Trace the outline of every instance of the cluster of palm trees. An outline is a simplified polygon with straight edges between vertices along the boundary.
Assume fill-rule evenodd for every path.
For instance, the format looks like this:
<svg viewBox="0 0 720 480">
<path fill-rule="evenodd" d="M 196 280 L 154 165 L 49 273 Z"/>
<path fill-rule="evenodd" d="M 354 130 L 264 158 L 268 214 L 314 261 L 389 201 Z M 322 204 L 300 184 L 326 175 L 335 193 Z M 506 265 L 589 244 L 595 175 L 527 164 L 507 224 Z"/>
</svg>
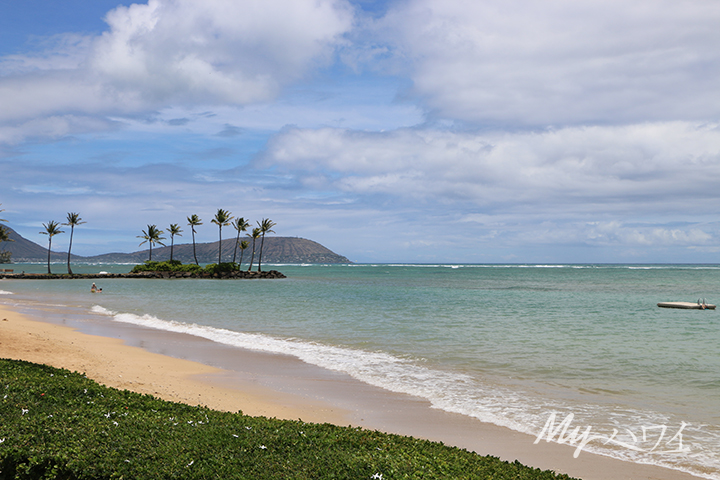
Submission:
<svg viewBox="0 0 720 480">
<path fill-rule="evenodd" d="M 65 231 L 60 230 L 60 224 L 54 221 L 51 221 L 46 224 L 42 223 L 45 230 L 40 232 L 42 234 L 48 235 L 49 239 L 48 254 L 48 274 L 51 274 L 50 260 L 52 237 Z M 71 230 L 70 245 L 68 251 L 67 263 L 68 273 L 72 274 L 70 263 L 70 259 L 74 227 L 84 223 L 77 213 L 71 213 L 73 212 L 67 214 L 67 223 L 63 223 L 62 225 L 71 226 Z M 0 243 L 4 241 L 15 241 L 11 239 L 10 240 L 8 231 L 2 226 L 0 226 Z M 4 219 L 0 219 L 0 222 L 8 222 Z M 4 211 L 2 208 L 0 212 Z"/>
<path fill-rule="evenodd" d="M 41 234 L 48 235 L 49 244 L 48 245 L 48 258 L 47 262 L 48 270 L 48 274 L 51 274 L 50 260 L 51 252 L 52 237 L 65 232 L 59 229 L 61 225 L 70 226 L 71 228 L 71 233 L 67 259 L 67 264 L 68 274 L 72 275 L 71 263 L 70 261 L 73 236 L 75 226 L 86 223 L 80 217 L 78 213 L 72 212 L 67 213 L 67 222 L 60 224 L 51 219 L 47 224 L 43 223 L 44 231 L 38 232 Z"/>
<path fill-rule="evenodd" d="M 241 233 L 247 231 L 251 223 L 243 217 L 234 218 L 229 210 L 219 209 L 211 222 L 218 225 L 219 231 L 218 256 L 218 265 L 221 264 L 222 252 L 222 227 L 230 225 L 237 231 L 232 263 L 236 261 L 238 247 L 241 251 L 240 260 L 237 265 L 242 265 L 244 251 L 250 247 L 249 241 L 240 240 Z M 255 255 L 256 239 L 261 238 L 257 271 L 261 272 L 262 256 L 265 234 L 275 232 L 271 229 L 277 224 L 268 219 L 262 219 L 251 232 L 245 235 L 252 239 L 252 254 L 248 271 L 252 270 Z M 165 246 L 162 234 L 166 233 L 155 225 L 148 225 L 146 230 L 142 230 L 142 234 L 137 237 L 143 239 L 140 245 L 149 243 L 149 260 L 152 261 L 152 248 L 155 243 Z M 195 241 L 196 227 L 203 224 L 197 213 L 187 217 L 188 224 L 191 228 L 194 260 L 198 264 Z M 182 231 L 177 224 L 170 224 L 168 231 L 171 237 L 171 246 L 170 261 L 173 261 L 174 236 L 181 236 Z"/>
<path fill-rule="evenodd" d="M 237 232 L 232 264 L 236 261 L 238 247 L 241 251 L 240 260 L 238 265 L 242 265 L 244 252 L 251 245 L 247 240 L 240 240 L 241 232 L 245 232 L 250 226 L 250 222 L 242 217 L 234 218 L 229 210 L 219 209 L 211 222 L 219 226 L 218 264 L 221 264 L 222 234 L 222 227 L 232 225 Z M 64 233 L 60 226 L 69 226 L 71 230 L 70 240 L 67 257 L 67 264 L 68 274 L 72 275 L 71 262 L 71 250 L 75 227 L 85 223 L 77 212 L 69 212 L 65 223 L 59 223 L 53 220 L 42 224 L 45 230 L 40 233 L 48 236 L 48 274 L 52 274 L 50 262 L 52 239 L 56 235 Z M 252 254 L 248 271 L 252 270 L 256 249 L 256 239 L 261 238 L 258 263 L 258 271 L 261 272 L 262 256 L 265 234 L 275 232 L 271 229 L 277 224 L 269 219 L 262 219 L 246 236 L 252 239 Z M 142 234 L 137 237 L 144 240 L 139 244 L 149 243 L 149 260 L 152 260 L 152 249 L 155 244 L 165 245 L 163 236 L 165 232 L 154 225 L 148 225 L 147 230 L 142 230 Z M 202 221 L 197 214 L 187 217 L 188 224 L 191 228 L 194 260 L 198 265 L 195 240 L 196 226 L 202 225 Z M 171 224 L 168 229 L 171 239 L 171 247 L 170 260 L 173 261 L 174 237 L 181 236 L 182 229 L 176 224 Z M 7 230 L 0 224 L 0 242 L 11 241 Z M 0 222 L 8 222 L 4 218 Z"/>
<path fill-rule="evenodd" d="M 51 274 L 50 260 L 52 237 L 65 232 L 59 229 L 61 225 L 70 226 L 71 230 L 70 242 L 68 250 L 67 262 L 68 274 L 72 275 L 71 265 L 70 261 L 73 236 L 75 226 L 86 223 L 80 217 L 78 213 L 72 212 L 67 213 L 67 222 L 60 224 L 51 219 L 47 224 L 43 223 L 45 230 L 40 232 L 42 234 L 48 235 L 49 240 L 48 251 L 48 274 Z M 13 241 L 9 236 L 7 230 L 2 226 L 0 226 L 0 242 L 7 241 Z M 8 222 L 4 219 L 0 219 L 0 222 Z M 4 211 L 2 208 L 0 212 Z"/>
</svg>

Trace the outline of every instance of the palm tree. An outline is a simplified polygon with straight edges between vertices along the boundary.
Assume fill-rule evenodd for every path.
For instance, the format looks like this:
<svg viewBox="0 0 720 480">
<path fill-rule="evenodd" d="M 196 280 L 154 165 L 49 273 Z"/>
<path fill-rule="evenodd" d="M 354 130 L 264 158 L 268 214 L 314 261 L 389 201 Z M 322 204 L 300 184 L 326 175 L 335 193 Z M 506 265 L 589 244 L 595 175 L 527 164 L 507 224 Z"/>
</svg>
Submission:
<svg viewBox="0 0 720 480">
<path fill-rule="evenodd" d="M 244 251 L 248 248 L 249 244 L 247 241 L 243 240 L 244 241 L 241 241 L 239 245 L 241 250 L 241 254 L 240 261 L 238 265 L 238 269 L 240 269 L 243 259 Z"/>
<path fill-rule="evenodd" d="M 74 229 L 75 226 L 86 223 L 80 218 L 78 213 L 71 212 L 67 214 L 67 222 L 62 224 L 67 226 L 71 226 L 71 235 L 69 245 L 67 261 L 68 274 L 72 276 L 72 272 L 70 264 L 72 243 L 73 239 Z"/>
<path fill-rule="evenodd" d="M 144 239 L 139 245 L 149 242 L 150 246 L 149 255 L 149 261 L 153 260 L 152 259 L 152 248 L 155 243 L 165 246 L 161 241 L 166 239 L 160 235 L 164 234 L 163 230 L 157 229 L 156 225 L 148 225 L 148 231 L 142 230 L 143 235 L 136 237 Z"/>
<path fill-rule="evenodd" d="M 10 239 L 8 230 L 4 227 L 0 225 L 0 243 L 5 241 L 5 242 L 9 241 L 12 242 L 15 240 L 11 239 Z"/>
<path fill-rule="evenodd" d="M 240 218 L 236 218 L 234 222 L 232 222 L 232 226 L 237 230 L 237 235 L 236 240 L 233 257 L 233 263 L 235 263 L 237 250 L 239 241 L 240 233 L 247 230 L 245 229 L 250 225 L 248 221 L 242 217 L 238 217 Z"/>
<path fill-rule="evenodd" d="M 201 219 L 196 214 L 190 215 L 192 216 L 187 217 L 188 223 L 191 226 L 193 242 L 193 253 L 196 265 L 199 265 L 196 254 L 195 237 L 196 232 L 194 227 L 202 224 Z"/>
<path fill-rule="evenodd" d="M 219 208 L 212 222 L 218 225 L 219 227 L 218 264 L 219 266 L 221 262 L 222 233 L 222 227 L 229 225 L 233 217 L 230 212 Z"/>
<path fill-rule="evenodd" d="M 9 238 L 9 233 L 4 227 L 0 226 L 0 243 L 8 241 L 15 241 Z M 11 256 L 11 252 L 0 251 L 0 263 L 9 263 Z M 8 222 L 4 219 L 0 219 L 0 222 Z M 4 209 L 0 209 L 0 212 L 4 211 Z"/>
<path fill-rule="evenodd" d="M 262 255 L 264 243 L 265 233 L 275 233 L 271 228 L 277 224 L 268 219 L 263 219 L 262 222 L 257 222 L 259 227 L 262 234 L 261 244 L 259 257 L 258 268 L 258 272 L 262 271 L 261 270 Z"/>
<path fill-rule="evenodd" d="M 168 230 L 171 235 L 171 255 L 170 262 L 174 261 L 173 260 L 174 238 L 175 235 L 182 236 L 180 232 L 183 232 L 177 224 L 170 224 L 169 230 Z"/>
<path fill-rule="evenodd" d="M 253 239 L 252 250 L 251 262 L 249 267 L 247 272 L 251 271 L 254 259 L 255 253 L 255 245 L 256 239 L 260 237 L 261 235 L 261 229 L 259 228 L 254 228 L 252 232 L 252 234 L 248 234 L 247 236 L 252 238 Z"/>
<path fill-rule="evenodd" d="M 48 254 L 48 274 L 51 274 L 50 260 L 52 237 L 56 235 L 64 232 L 59 229 L 61 225 L 54 221 L 49 221 L 48 224 L 42 224 L 46 231 L 42 231 L 39 233 L 48 235 L 49 239 Z"/>
<path fill-rule="evenodd" d="M 9 237 L 9 233 L 5 227 L 1 226 L 0 227 L 0 242 L 7 241 L 15 241 L 11 239 Z"/>
<path fill-rule="evenodd" d="M 8 230 L 4 227 L 0 225 L 0 243 L 9 241 L 12 242 L 15 240 L 10 239 Z M 0 250 L 0 263 L 10 263 L 11 252 L 5 251 L 3 246 L 3 250 Z"/>
</svg>

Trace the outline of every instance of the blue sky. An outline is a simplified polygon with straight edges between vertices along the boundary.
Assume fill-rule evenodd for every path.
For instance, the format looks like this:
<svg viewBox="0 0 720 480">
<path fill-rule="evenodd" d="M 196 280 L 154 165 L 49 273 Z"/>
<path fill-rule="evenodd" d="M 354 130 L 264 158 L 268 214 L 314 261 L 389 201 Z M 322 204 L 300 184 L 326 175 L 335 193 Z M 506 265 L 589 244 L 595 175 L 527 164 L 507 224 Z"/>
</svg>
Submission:
<svg viewBox="0 0 720 480">
<path fill-rule="evenodd" d="M 42 245 L 41 224 L 77 211 L 86 222 L 76 232 L 72 252 L 82 255 L 139 250 L 137 236 L 149 223 L 164 228 L 196 213 L 204 220 L 197 241 L 215 241 L 218 229 L 209 222 L 219 207 L 254 221 L 272 218 L 277 235 L 310 238 L 357 262 L 470 262 L 483 263 L 684 262 L 717 263 L 720 259 L 720 28 L 720 4 L 703 0 L 571 1 L 556 2 L 451 0 L 358 1 L 333 0 L 154 0 L 144 3 L 105 1 L 0 0 L 0 202 L 9 226 Z M 67 235 L 54 238 L 53 246 L 66 249 Z"/>
</svg>

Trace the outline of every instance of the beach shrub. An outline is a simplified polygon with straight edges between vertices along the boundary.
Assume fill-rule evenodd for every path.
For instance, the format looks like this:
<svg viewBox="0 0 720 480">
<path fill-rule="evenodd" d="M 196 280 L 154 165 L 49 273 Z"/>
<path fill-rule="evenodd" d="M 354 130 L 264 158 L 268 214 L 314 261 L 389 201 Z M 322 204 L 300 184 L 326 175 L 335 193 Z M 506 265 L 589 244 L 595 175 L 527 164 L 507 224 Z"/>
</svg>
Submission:
<svg viewBox="0 0 720 480">
<path fill-rule="evenodd" d="M 194 264 L 182 264 L 180 261 L 174 260 L 172 261 L 146 261 L 141 265 L 134 266 L 130 273 L 153 272 L 186 272 L 198 274 L 206 273 L 210 275 L 228 273 L 239 270 L 238 264 L 231 262 L 216 264 L 215 263 L 209 264 L 204 267 Z"/>
<path fill-rule="evenodd" d="M 217 274 L 233 272 L 238 270 L 238 264 L 231 262 L 223 262 L 225 263 L 215 264 L 216 263 L 206 265 L 204 269 L 205 273 L 213 274 Z"/>
<path fill-rule="evenodd" d="M 194 264 L 183 264 L 177 260 L 172 261 L 164 261 L 160 262 L 154 261 L 146 261 L 141 265 L 136 265 L 131 271 L 131 273 L 152 272 L 179 272 L 202 273 L 204 268 Z"/>
<path fill-rule="evenodd" d="M 33 480 L 158 479 L 373 479 L 457 479 L 569 480 L 567 476 L 502 461 L 438 443 L 357 428 L 246 416 L 241 413 L 218 412 L 207 408 L 163 401 L 153 397 L 102 386 L 78 373 L 20 361 L 0 359 L 0 478 Z"/>
</svg>

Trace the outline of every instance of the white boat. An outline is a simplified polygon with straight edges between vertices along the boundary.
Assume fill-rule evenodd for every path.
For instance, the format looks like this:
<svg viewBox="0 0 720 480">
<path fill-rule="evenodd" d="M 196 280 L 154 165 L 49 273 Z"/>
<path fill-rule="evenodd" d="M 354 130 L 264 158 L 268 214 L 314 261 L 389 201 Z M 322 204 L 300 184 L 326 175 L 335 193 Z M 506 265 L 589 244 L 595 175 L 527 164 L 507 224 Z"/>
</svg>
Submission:
<svg viewBox="0 0 720 480">
<path fill-rule="evenodd" d="M 666 308 L 689 309 L 696 309 L 701 310 L 708 309 L 712 310 L 716 309 L 716 305 L 699 302 L 694 303 L 692 302 L 661 302 L 657 303 L 658 307 Z"/>
</svg>

